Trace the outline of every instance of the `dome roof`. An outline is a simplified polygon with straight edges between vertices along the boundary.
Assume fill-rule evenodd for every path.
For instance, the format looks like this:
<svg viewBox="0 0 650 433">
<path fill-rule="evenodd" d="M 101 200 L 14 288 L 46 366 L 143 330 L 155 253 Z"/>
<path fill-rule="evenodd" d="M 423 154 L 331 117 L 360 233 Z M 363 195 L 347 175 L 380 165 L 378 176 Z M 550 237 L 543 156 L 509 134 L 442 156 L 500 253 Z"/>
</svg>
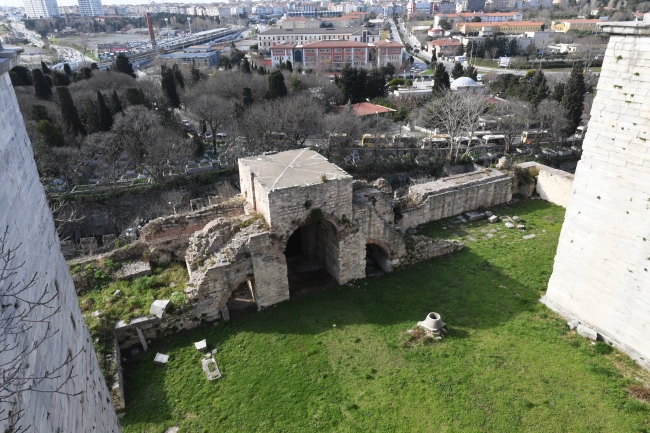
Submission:
<svg viewBox="0 0 650 433">
<path fill-rule="evenodd" d="M 450 83 L 452 87 L 468 87 L 481 86 L 469 77 L 459 77 Z"/>
</svg>

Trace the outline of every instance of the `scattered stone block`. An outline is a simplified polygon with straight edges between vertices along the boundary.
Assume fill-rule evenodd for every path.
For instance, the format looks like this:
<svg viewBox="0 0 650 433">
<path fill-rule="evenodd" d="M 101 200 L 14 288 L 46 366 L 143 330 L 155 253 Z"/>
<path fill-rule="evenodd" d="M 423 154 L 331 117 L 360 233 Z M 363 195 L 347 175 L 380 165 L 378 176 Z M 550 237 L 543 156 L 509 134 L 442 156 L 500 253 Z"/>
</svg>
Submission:
<svg viewBox="0 0 650 433">
<path fill-rule="evenodd" d="M 101 317 L 103 313 L 101 311 L 98 310 L 94 311 L 91 315 L 94 317 Z"/>
<path fill-rule="evenodd" d="M 598 336 L 598 334 L 596 331 L 581 324 L 577 325 L 577 330 L 578 334 L 586 338 L 592 339 L 593 340 L 597 340 Z"/>
<path fill-rule="evenodd" d="M 521 218 L 517 216 L 513 216 L 512 219 L 515 222 L 517 222 L 521 220 Z"/>
<path fill-rule="evenodd" d="M 517 229 L 521 230 L 525 230 L 525 225 L 521 224 L 519 224 L 515 227 L 517 227 Z"/>
<path fill-rule="evenodd" d="M 499 221 L 499 217 L 495 215 L 490 215 L 492 216 L 488 217 L 488 222 L 492 224 L 497 223 Z"/>
<path fill-rule="evenodd" d="M 173 426 L 166 430 L 165 433 L 178 433 L 180 430 L 178 426 Z"/>
<path fill-rule="evenodd" d="M 526 240 L 531 239 L 535 237 L 535 234 L 530 234 L 522 236 L 523 239 Z"/>
<path fill-rule="evenodd" d="M 490 233 L 487 233 L 486 236 L 487 238 L 491 238 L 494 237 L 494 234 Z"/>
<path fill-rule="evenodd" d="M 114 297 L 118 297 L 122 295 L 122 291 L 118 289 L 118 290 L 115 291 L 113 295 Z"/>
<path fill-rule="evenodd" d="M 206 374 L 207 380 L 211 381 L 220 378 L 221 374 L 216 361 L 213 356 L 212 358 L 206 359 L 202 359 L 201 364 L 202 362 L 202 369 Z"/>
<path fill-rule="evenodd" d="M 485 214 L 481 212 L 466 212 L 465 214 L 469 221 L 477 221 L 485 218 Z"/>
<path fill-rule="evenodd" d="M 198 351 L 205 351 L 207 348 L 207 343 L 206 339 L 199 341 L 194 343 L 195 347 Z"/>
<path fill-rule="evenodd" d="M 571 331 L 577 328 L 580 324 L 581 323 L 577 320 L 573 320 L 567 323 Z"/>
<path fill-rule="evenodd" d="M 128 263 L 123 265 L 121 270 L 118 274 L 118 278 L 122 279 L 126 279 L 137 278 L 144 276 L 148 276 L 152 274 L 151 265 L 147 262 L 139 261 Z"/>
<path fill-rule="evenodd" d="M 155 300 L 152 304 L 150 308 L 150 314 L 157 316 L 158 318 L 162 318 L 170 302 L 169 300 Z"/>
<path fill-rule="evenodd" d="M 485 217 L 489 218 L 494 215 L 493 214 L 491 211 L 490 211 L 486 211 L 484 212 L 485 216 Z"/>
<path fill-rule="evenodd" d="M 510 222 L 506 222 L 505 224 L 506 228 L 510 229 L 515 228 L 515 225 L 514 224 Z"/>
<path fill-rule="evenodd" d="M 169 359 L 169 355 L 158 353 L 157 353 L 154 359 L 154 363 L 159 364 L 164 364 L 168 363 Z"/>
</svg>

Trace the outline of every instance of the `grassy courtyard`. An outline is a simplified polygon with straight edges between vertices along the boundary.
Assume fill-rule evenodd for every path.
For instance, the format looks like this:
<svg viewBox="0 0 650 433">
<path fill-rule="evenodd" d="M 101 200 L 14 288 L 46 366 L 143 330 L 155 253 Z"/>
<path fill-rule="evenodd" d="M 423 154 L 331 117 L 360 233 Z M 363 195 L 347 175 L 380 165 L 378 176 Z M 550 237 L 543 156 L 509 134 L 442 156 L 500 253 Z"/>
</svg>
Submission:
<svg viewBox="0 0 650 433">
<path fill-rule="evenodd" d="M 127 410 L 121 420 L 125 433 L 163 432 L 170 426 L 180 426 L 180 432 L 620 432 L 649 432 L 649 406 L 641 401 L 650 395 L 640 382 L 648 383 L 648 374 L 634 365 L 628 358 L 600 342 L 597 346 L 569 331 L 564 321 L 538 302 L 550 275 L 565 209 L 537 200 L 528 200 L 493 210 L 500 214 L 517 215 L 526 220 L 526 233 L 506 229 L 503 224 L 489 225 L 485 222 L 460 224 L 453 218 L 424 226 L 419 232 L 438 238 L 462 238 L 468 248 L 458 253 L 398 270 L 384 277 L 361 281 L 302 296 L 269 309 L 240 316 L 226 324 L 206 326 L 152 342 L 148 353 L 124 364 Z M 431 311 L 439 312 L 450 329 L 442 341 L 426 341 L 406 332 Z M 191 343 L 205 338 L 213 349 L 224 377 L 209 383 L 201 369 L 201 356 Z M 155 367 L 152 361 L 156 352 L 169 353 L 171 361 L 164 367 Z M 524 241 L 521 235 L 532 233 L 537 236 Z"/>
</svg>

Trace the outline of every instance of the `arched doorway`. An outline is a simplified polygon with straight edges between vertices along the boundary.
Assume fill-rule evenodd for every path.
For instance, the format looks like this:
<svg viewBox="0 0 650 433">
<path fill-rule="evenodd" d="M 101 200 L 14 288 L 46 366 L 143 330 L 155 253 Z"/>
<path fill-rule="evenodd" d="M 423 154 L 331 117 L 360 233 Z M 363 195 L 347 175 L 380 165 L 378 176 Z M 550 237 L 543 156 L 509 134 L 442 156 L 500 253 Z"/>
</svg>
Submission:
<svg viewBox="0 0 650 433">
<path fill-rule="evenodd" d="M 387 247 L 371 242 L 366 243 L 366 277 L 368 278 L 383 275 L 392 271 L 392 264 L 389 257 L 390 257 Z"/>
<path fill-rule="evenodd" d="M 302 52 L 302 50 L 295 50 L 294 53 L 294 63 L 302 63 L 303 59 Z"/>
<path fill-rule="evenodd" d="M 323 288 L 333 283 L 339 272 L 339 253 L 337 231 L 333 224 L 323 219 L 317 222 L 312 222 L 297 228 L 288 239 L 284 253 L 286 258 L 290 295 L 302 293 Z"/>
<path fill-rule="evenodd" d="M 256 309 L 256 302 L 253 289 L 253 282 L 250 280 L 246 280 L 239 284 L 235 290 L 231 294 L 226 303 L 229 312 L 238 311 L 242 311 L 252 309 Z"/>
</svg>

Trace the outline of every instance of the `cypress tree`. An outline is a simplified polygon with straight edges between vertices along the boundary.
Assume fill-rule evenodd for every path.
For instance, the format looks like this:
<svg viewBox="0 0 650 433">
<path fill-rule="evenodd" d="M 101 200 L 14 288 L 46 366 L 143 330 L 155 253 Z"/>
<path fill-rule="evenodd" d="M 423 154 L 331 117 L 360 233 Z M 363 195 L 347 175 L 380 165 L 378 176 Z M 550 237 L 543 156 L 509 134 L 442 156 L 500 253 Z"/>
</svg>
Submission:
<svg viewBox="0 0 650 433">
<path fill-rule="evenodd" d="M 567 111 L 567 116 L 571 126 L 570 131 L 572 133 L 576 130 L 581 120 L 582 114 L 584 107 L 584 97 L 586 90 L 581 65 L 575 64 L 572 70 L 569 78 L 565 86 L 561 104 Z"/>
<path fill-rule="evenodd" d="M 101 131 L 100 126 L 98 112 L 96 103 L 90 99 L 86 99 L 84 107 L 84 114 L 87 132 L 91 134 Z"/>
<path fill-rule="evenodd" d="M 450 81 L 449 76 L 443 63 L 439 62 L 436 65 L 434 76 L 434 82 L 432 88 L 432 94 L 439 94 L 450 89 Z"/>
<path fill-rule="evenodd" d="M 474 66 L 470 65 L 469 65 L 464 69 L 463 76 L 468 77 L 474 80 L 475 82 L 477 79 L 478 72 L 477 70 Z"/>
<path fill-rule="evenodd" d="M 564 83 L 560 82 L 555 85 L 553 92 L 550 97 L 559 103 L 561 103 L 563 98 L 565 85 Z"/>
<path fill-rule="evenodd" d="M 41 62 L 41 67 L 43 74 L 48 75 L 52 74 L 51 73 L 51 71 L 49 67 L 42 61 Z"/>
<path fill-rule="evenodd" d="M 284 82 L 284 77 L 281 71 L 277 70 L 269 74 L 268 81 L 268 89 L 266 95 L 267 99 L 274 99 L 279 97 L 283 97 L 287 95 L 287 88 Z"/>
<path fill-rule="evenodd" d="M 79 114 L 67 87 L 59 86 L 61 87 L 56 87 L 56 91 L 59 103 L 64 127 L 66 131 L 76 134 L 85 134 L 86 132 L 79 117 Z"/>
<path fill-rule="evenodd" d="M 44 120 L 52 121 L 48 114 L 47 109 L 44 105 L 39 104 L 35 104 L 31 106 L 30 115 L 31 119 L 37 122 Z"/>
<path fill-rule="evenodd" d="M 40 69 L 32 69 L 32 79 L 35 91 L 35 95 L 37 98 L 45 100 L 50 98 L 52 95 L 52 91 L 50 86 L 48 85 L 42 72 Z"/>
<path fill-rule="evenodd" d="M 241 69 L 243 73 L 251 74 L 251 69 L 250 64 L 247 58 L 245 57 L 242 63 Z"/>
<path fill-rule="evenodd" d="M 123 53 L 119 53 L 116 58 L 115 63 L 114 69 L 115 71 L 129 75 L 135 78 L 136 76 L 134 72 L 133 67 L 129 60 Z"/>
<path fill-rule="evenodd" d="M 64 63 L 63 70 L 64 68 L 64 73 L 69 76 L 72 75 L 72 72 L 70 67 L 68 63 Z"/>
<path fill-rule="evenodd" d="M 51 147 L 61 147 L 65 145 L 65 140 L 59 126 L 49 120 L 42 120 L 37 124 L 36 130 L 41 136 L 46 144 Z"/>
<path fill-rule="evenodd" d="M 99 70 L 98 67 L 97 63 L 93 62 L 90 66 L 91 70 Z"/>
<path fill-rule="evenodd" d="M 111 96 L 111 109 L 113 114 L 115 114 L 123 112 L 121 102 L 117 93 L 114 89 Z"/>
<path fill-rule="evenodd" d="M 540 102 L 548 97 L 550 92 L 546 79 L 542 71 L 538 69 L 534 74 L 529 86 L 527 94 L 528 99 L 536 110 Z"/>
<path fill-rule="evenodd" d="M 462 64 L 459 62 L 455 62 L 451 74 L 451 78 L 454 80 L 458 78 L 463 76 L 464 72 Z"/>
<path fill-rule="evenodd" d="M 199 70 L 193 65 L 192 64 L 190 71 L 190 76 L 193 82 L 195 83 L 201 80 L 201 74 Z"/>
<path fill-rule="evenodd" d="M 51 74 L 52 81 L 54 86 L 66 86 L 70 84 L 70 77 L 67 75 L 63 73 L 56 71 L 52 71 L 52 76 Z"/>
<path fill-rule="evenodd" d="M 140 91 L 136 88 L 130 87 L 124 88 L 124 98 L 126 101 L 127 106 L 140 105 L 144 105 L 144 100 Z"/>
<path fill-rule="evenodd" d="M 113 122 L 111 111 L 109 109 L 101 92 L 97 91 L 97 108 L 99 131 L 108 131 L 111 129 Z"/>
<path fill-rule="evenodd" d="M 242 90 L 242 102 L 244 107 L 248 107 L 252 105 L 254 101 L 252 94 L 251 88 L 245 86 Z"/>
<path fill-rule="evenodd" d="M 183 89 L 185 85 L 184 78 L 177 63 L 172 66 L 172 70 L 175 82 Z"/>
<path fill-rule="evenodd" d="M 81 69 L 81 74 L 83 79 L 90 79 L 92 76 L 92 72 L 91 68 L 87 67 L 85 67 Z"/>
<path fill-rule="evenodd" d="M 366 97 L 370 99 L 379 98 L 384 98 L 387 94 L 387 84 L 386 79 L 382 72 L 378 69 L 374 69 L 368 75 L 366 81 Z"/>
<path fill-rule="evenodd" d="M 286 68 L 289 72 L 293 72 L 293 66 L 290 60 L 287 60 L 286 63 Z"/>
<path fill-rule="evenodd" d="M 172 70 L 165 65 L 161 65 L 161 82 L 162 88 L 168 99 L 169 103 L 171 107 L 175 108 L 179 107 L 180 101 L 176 89 L 176 84 Z"/>
<path fill-rule="evenodd" d="M 456 51 L 456 55 L 458 56 L 462 56 L 465 52 L 465 48 L 462 42 L 461 43 L 458 47 Z"/>
<path fill-rule="evenodd" d="M 32 85 L 32 80 L 31 75 L 29 69 L 22 65 L 18 65 L 10 69 L 9 74 L 11 80 L 12 86 L 27 86 Z"/>
</svg>

